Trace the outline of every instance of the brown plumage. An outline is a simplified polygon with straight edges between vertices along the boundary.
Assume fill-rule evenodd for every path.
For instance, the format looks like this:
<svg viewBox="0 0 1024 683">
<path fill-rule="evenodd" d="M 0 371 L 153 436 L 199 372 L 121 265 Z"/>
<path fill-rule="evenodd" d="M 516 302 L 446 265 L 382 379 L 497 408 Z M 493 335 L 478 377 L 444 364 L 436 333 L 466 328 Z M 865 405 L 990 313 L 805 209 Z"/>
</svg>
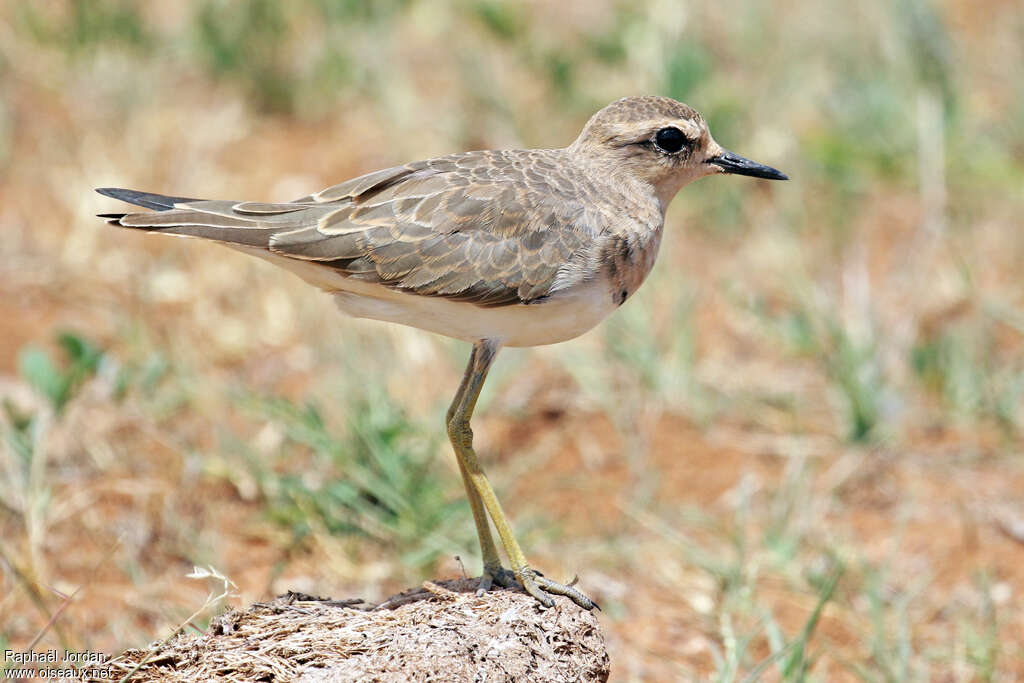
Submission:
<svg viewBox="0 0 1024 683">
<path fill-rule="evenodd" d="M 373 172 L 287 203 L 190 199 L 112 188 L 97 191 L 156 211 L 101 215 L 119 226 L 219 241 L 278 263 L 333 294 L 340 308 L 351 315 L 401 323 L 470 341 L 475 348 L 448 417 L 448 432 L 457 455 L 478 530 L 484 562 L 481 588 L 517 582 L 544 604 L 551 604 L 550 593 L 565 595 L 589 610 L 595 604 L 579 591 L 541 576 L 529 567 L 472 448 L 469 420 L 485 376 L 499 348 L 553 343 L 572 338 L 593 327 L 636 291 L 652 268 L 660 244 L 665 210 L 682 185 L 706 175 L 722 172 L 785 180 L 782 173 L 724 150 L 711 137 L 704 119 L 689 106 L 661 96 L 620 99 L 593 115 L 572 145 L 559 149 L 466 152 Z M 502 569 L 487 518 L 493 520 L 514 571 Z"/>
<path fill-rule="evenodd" d="M 553 293 L 560 268 L 587 256 L 587 249 L 608 227 L 600 214 L 587 215 L 584 197 L 574 196 L 574 188 L 585 182 L 582 171 L 567 164 L 565 149 L 463 153 L 372 173 L 286 204 L 166 199 L 174 209 L 118 216 L 110 221 L 121 226 L 192 236 L 265 249 L 282 256 L 316 262 L 350 277 L 421 295 L 445 297 L 484 306 L 532 303 Z M 117 189 L 100 189 L 102 194 L 131 201 L 147 200 L 157 207 L 165 197 L 135 193 L 130 198 Z"/>
</svg>

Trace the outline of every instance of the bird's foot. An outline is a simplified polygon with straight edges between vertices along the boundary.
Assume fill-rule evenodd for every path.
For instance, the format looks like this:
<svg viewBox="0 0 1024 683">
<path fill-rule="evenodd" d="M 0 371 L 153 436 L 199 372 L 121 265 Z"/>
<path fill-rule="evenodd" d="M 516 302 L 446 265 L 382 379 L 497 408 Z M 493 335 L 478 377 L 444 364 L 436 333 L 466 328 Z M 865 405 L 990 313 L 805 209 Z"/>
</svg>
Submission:
<svg viewBox="0 0 1024 683">
<path fill-rule="evenodd" d="M 561 595 L 567 597 L 584 610 L 600 609 L 598 604 L 573 586 L 575 580 L 567 585 L 559 583 L 548 578 L 528 567 L 524 568 L 515 574 L 525 590 L 542 604 L 548 607 L 555 605 L 551 595 Z"/>
<path fill-rule="evenodd" d="M 509 588 L 517 586 L 515 574 L 511 571 L 499 565 L 492 567 L 485 566 L 481 578 L 477 591 L 477 595 L 481 596 L 490 590 L 494 584 L 505 588 Z"/>
<path fill-rule="evenodd" d="M 506 588 L 510 588 L 522 586 L 528 594 L 532 596 L 545 606 L 550 607 L 554 605 L 551 595 L 561 595 L 567 597 L 583 609 L 590 610 L 595 608 L 600 609 L 598 604 L 580 591 L 573 587 L 575 580 L 568 585 L 564 585 L 547 578 L 538 572 L 528 567 L 519 572 L 514 572 L 499 565 L 495 567 L 485 567 L 481 577 L 477 592 L 478 597 L 485 594 L 495 585 Z"/>
</svg>

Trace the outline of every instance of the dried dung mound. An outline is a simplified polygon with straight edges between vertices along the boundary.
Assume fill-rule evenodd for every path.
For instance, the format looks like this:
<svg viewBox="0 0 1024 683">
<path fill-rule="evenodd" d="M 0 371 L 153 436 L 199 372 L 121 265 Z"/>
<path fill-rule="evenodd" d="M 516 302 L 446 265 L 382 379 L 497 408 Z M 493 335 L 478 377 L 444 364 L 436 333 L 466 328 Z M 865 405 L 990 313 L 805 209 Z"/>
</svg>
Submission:
<svg viewBox="0 0 1024 683">
<path fill-rule="evenodd" d="M 156 650 L 129 650 L 111 662 L 115 680 L 138 667 L 131 681 L 195 681 L 199 680 L 328 682 L 353 681 L 465 680 L 470 681 L 605 681 L 609 674 L 609 660 L 597 619 L 565 599 L 556 597 L 556 607 L 544 610 L 533 598 L 520 591 L 498 590 L 477 598 L 474 578 L 425 583 L 423 588 L 399 594 L 378 605 L 368 605 L 359 600 L 337 601 L 290 593 L 268 603 L 258 603 L 245 610 L 227 612 L 214 620 L 207 635 L 180 635 Z"/>
</svg>

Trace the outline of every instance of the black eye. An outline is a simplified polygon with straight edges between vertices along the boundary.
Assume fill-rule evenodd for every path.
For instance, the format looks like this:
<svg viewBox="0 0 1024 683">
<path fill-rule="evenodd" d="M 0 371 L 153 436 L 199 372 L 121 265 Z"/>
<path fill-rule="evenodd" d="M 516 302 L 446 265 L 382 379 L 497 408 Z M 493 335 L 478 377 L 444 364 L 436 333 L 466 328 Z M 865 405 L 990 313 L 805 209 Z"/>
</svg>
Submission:
<svg viewBox="0 0 1024 683">
<path fill-rule="evenodd" d="M 687 137 L 678 128 L 672 127 L 667 127 L 659 130 L 656 134 L 654 141 L 657 147 L 662 150 L 669 153 L 675 153 L 681 150 L 684 145 L 688 143 Z"/>
</svg>

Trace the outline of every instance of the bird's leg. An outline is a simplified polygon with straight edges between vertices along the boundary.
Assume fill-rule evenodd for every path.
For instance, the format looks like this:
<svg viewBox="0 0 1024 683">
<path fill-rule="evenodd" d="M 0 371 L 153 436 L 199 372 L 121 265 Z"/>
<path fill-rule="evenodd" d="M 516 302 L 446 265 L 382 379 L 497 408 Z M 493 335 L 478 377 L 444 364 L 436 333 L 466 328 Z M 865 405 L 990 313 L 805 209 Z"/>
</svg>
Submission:
<svg viewBox="0 0 1024 683">
<path fill-rule="evenodd" d="M 462 383 L 448 415 L 448 433 L 460 465 L 474 514 L 485 560 L 485 571 L 501 584 L 505 570 L 498 565 L 497 576 L 487 568 L 488 544 L 491 553 L 496 554 L 486 521 L 478 513 L 481 503 L 492 520 L 511 563 L 514 574 L 526 591 L 546 606 L 553 606 L 553 601 L 549 594 L 565 595 L 585 609 L 592 609 L 597 604 L 571 586 L 560 584 L 540 575 L 529 567 L 498 500 L 480 465 L 472 445 L 472 432 L 469 423 L 483 384 L 499 348 L 496 343 L 485 340 L 475 345 Z"/>
<path fill-rule="evenodd" d="M 483 569 L 480 583 L 476 594 L 481 595 L 489 590 L 494 582 L 503 587 L 511 587 L 515 585 L 515 577 L 513 573 L 503 567 L 491 536 L 487 515 L 479 495 L 476 491 L 461 459 L 459 459 L 459 466 L 473 513 L 481 546 L 483 558 Z"/>
<path fill-rule="evenodd" d="M 452 442 L 455 449 L 460 470 L 471 508 L 482 552 L 483 568 L 478 594 L 482 594 L 490 589 L 493 581 L 507 588 L 514 580 L 510 572 L 503 567 L 492 537 L 486 511 L 479 494 L 474 486 L 464 465 L 462 457 L 458 456 L 459 447 L 453 438 Z M 447 412 L 446 424 L 451 425 L 454 417 L 465 396 L 477 357 L 477 346 L 474 345 L 467 367 L 456 394 Z"/>
</svg>

